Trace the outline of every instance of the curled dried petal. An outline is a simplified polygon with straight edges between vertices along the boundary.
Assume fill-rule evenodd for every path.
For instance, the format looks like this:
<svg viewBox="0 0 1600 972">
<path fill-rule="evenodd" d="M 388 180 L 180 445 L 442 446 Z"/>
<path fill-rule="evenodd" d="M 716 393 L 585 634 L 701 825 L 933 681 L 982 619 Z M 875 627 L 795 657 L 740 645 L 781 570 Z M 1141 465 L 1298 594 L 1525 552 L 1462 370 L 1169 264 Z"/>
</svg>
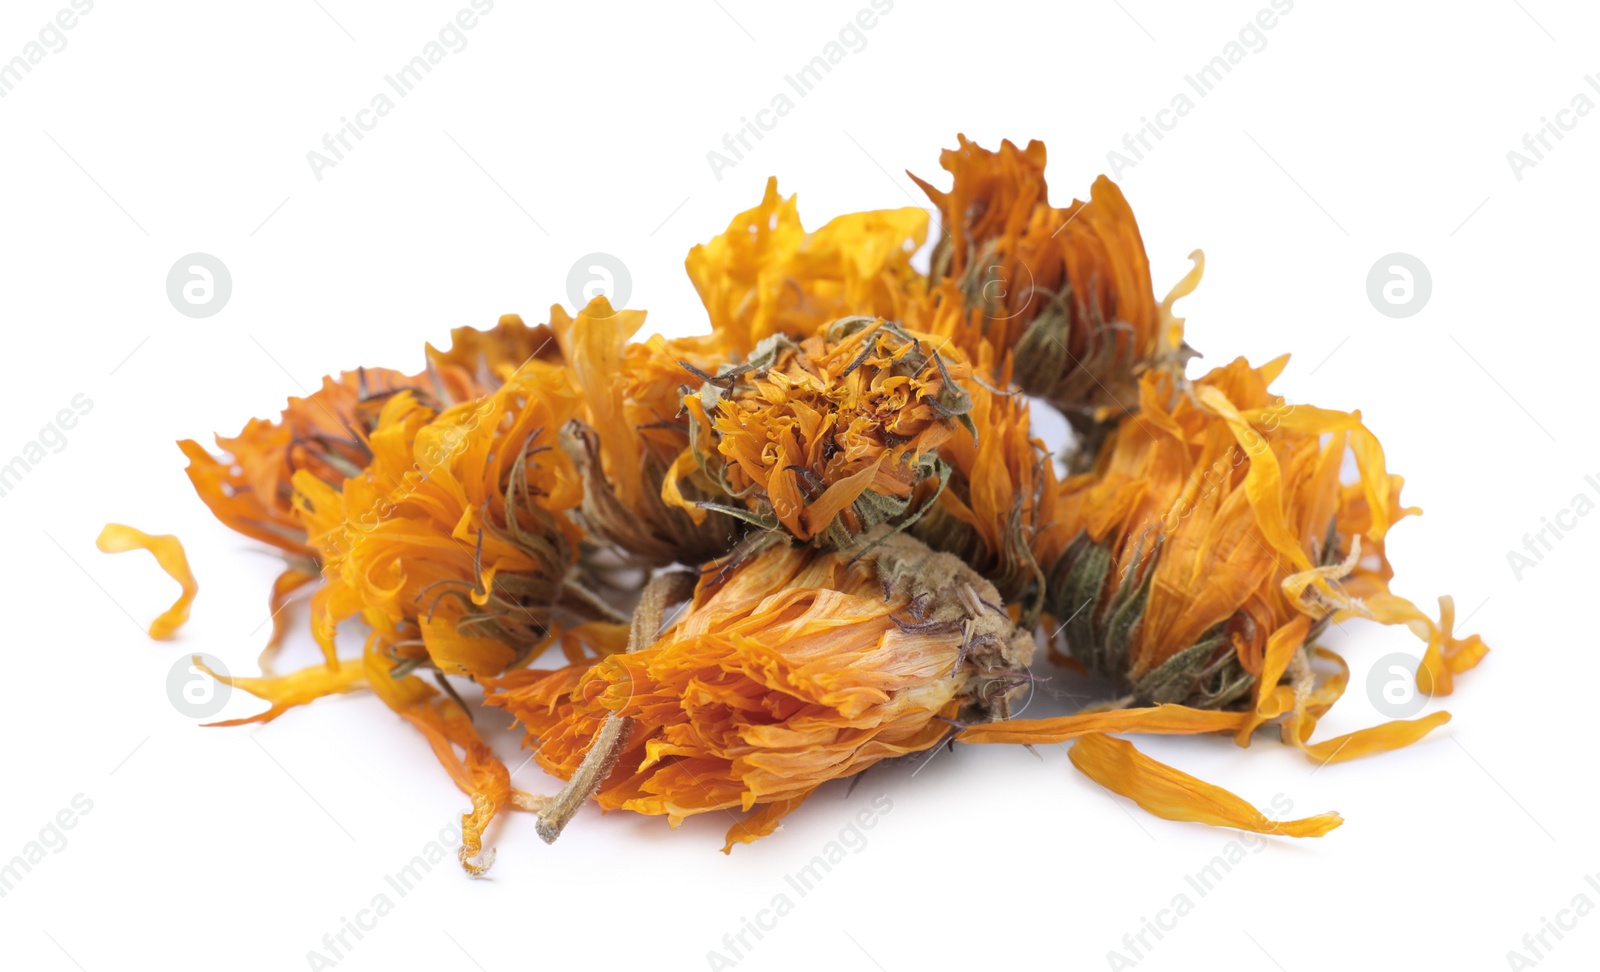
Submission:
<svg viewBox="0 0 1600 972">
<path fill-rule="evenodd" d="M 151 552 L 160 568 L 180 584 L 182 591 L 178 599 L 149 625 L 149 636 L 158 640 L 169 640 L 189 618 L 191 605 L 198 592 L 198 585 L 189 564 L 182 543 L 173 535 L 150 535 L 130 526 L 118 524 L 106 524 L 96 541 L 97 547 L 104 553 L 118 553 L 142 549 Z"/>
</svg>

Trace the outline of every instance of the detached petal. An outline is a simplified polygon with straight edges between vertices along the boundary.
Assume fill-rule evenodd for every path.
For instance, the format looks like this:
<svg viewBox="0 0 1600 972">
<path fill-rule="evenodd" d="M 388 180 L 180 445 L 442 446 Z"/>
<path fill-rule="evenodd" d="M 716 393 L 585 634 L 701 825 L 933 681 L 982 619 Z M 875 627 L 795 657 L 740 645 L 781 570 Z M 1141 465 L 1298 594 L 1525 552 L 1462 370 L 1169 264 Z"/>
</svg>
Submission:
<svg viewBox="0 0 1600 972">
<path fill-rule="evenodd" d="M 294 707 L 306 704 L 328 695 L 345 693 L 361 687 L 366 683 L 362 667 L 349 661 L 335 668 L 319 664 L 280 677 L 234 677 L 211 671 L 197 654 L 192 661 L 196 667 L 221 682 L 269 702 L 269 709 L 254 716 L 205 724 L 224 727 L 268 722 Z"/>
<path fill-rule="evenodd" d="M 149 636 L 158 640 L 169 640 L 189 618 L 191 605 L 198 591 L 198 584 L 191 570 L 182 543 L 173 535 L 152 536 L 132 527 L 119 524 L 106 524 L 96 542 L 98 548 L 104 553 L 118 553 L 141 549 L 151 552 L 160 567 L 182 586 L 182 593 L 176 601 L 150 624 Z"/>
<path fill-rule="evenodd" d="M 1320 764 L 1334 763 L 1402 748 L 1420 740 L 1435 728 L 1450 721 L 1451 713 L 1440 711 L 1415 720 L 1397 720 L 1359 730 L 1312 745 L 1301 745 L 1306 754 Z"/>
<path fill-rule="evenodd" d="M 1041 719 L 1000 721 L 971 726 L 961 731 L 955 738 L 959 742 L 979 744 L 1011 743 L 1016 744 L 1058 743 L 1090 734 L 1116 732 L 1179 735 L 1238 730 L 1252 719 L 1249 713 L 1205 710 L 1174 704 L 1164 704 L 1146 708 L 1120 709 Z"/>
<path fill-rule="evenodd" d="M 1238 796 L 1175 769 L 1139 753 L 1131 743 L 1101 733 L 1083 736 L 1074 744 L 1068 756 L 1080 771 L 1111 791 L 1130 798 L 1147 811 L 1164 819 L 1196 822 L 1266 834 L 1278 834 L 1295 837 L 1320 837 L 1343 823 L 1338 813 L 1328 813 L 1291 821 L 1273 821 Z"/>
</svg>

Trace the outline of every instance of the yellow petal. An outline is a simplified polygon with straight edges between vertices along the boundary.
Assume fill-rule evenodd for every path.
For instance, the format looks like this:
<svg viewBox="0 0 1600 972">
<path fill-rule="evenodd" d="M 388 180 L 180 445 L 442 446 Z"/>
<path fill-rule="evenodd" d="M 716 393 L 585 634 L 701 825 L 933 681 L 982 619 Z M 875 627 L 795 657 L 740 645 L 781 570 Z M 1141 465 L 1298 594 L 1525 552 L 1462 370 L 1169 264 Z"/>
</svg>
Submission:
<svg viewBox="0 0 1600 972">
<path fill-rule="evenodd" d="M 1302 613 L 1296 616 L 1290 623 L 1272 633 L 1266 645 L 1262 670 L 1254 689 L 1255 704 L 1253 714 L 1237 732 L 1236 741 L 1242 746 L 1247 745 L 1249 737 L 1259 726 L 1283 713 L 1288 707 L 1278 684 L 1295 652 L 1300 650 L 1309 631 L 1311 619 Z M 1292 704 L 1294 694 L 1290 689 L 1286 700 Z"/>
<path fill-rule="evenodd" d="M 958 742 L 980 744 L 1033 744 L 1058 743 L 1089 734 L 1111 732 L 1135 732 L 1151 734 L 1197 734 L 1209 732 L 1237 730 L 1249 720 L 1249 713 L 1204 710 L 1173 704 L 1164 704 L 1145 708 L 1121 709 L 1042 719 L 1009 720 L 970 726 L 956 736 Z"/>
<path fill-rule="evenodd" d="M 191 605 L 198 591 L 198 585 L 191 570 L 184 550 L 179 540 L 173 535 L 151 536 L 135 528 L 119 524 L 107 524 L 97 539 L 97 547 L 104 553 L 118 553 L 141 549 L 151 552 L 160 567 L 181 585 L 182 593 L 173 605 L 150 623 L 149 636 L 159 640 L 170 639 L 189 618 Z"/>
<path fill-rule="evenodd" d="M 783 817 L 802 804 L 814 789 L 796 797 L 763 805 L 753 813 L 733 825 L 727 832 L 723 853 L 730 853 L 735 843 L 750 843 L 777 830 Z"/>
<path fill-rule="evenodd" d="M 269 599 L 271 630 L 270 637 L 257 662 L 265 674 L 272 674 L 273 663 L 288 628 L 288 620 L 283 611 L 293 593 L 302 587 L 318 580 L 321 573 L 290 565 L 275 579 Z"/>
<path fill-rule="evenodd" d="M 1198 779 L 1141 754 L 1131 743 L 1104 734 L 1090 734 L 1079 739 L 1068 753 L 1073 764 L 1086 775 L 1113 792 L 1128 797 L 1153 815 L 1171 820 L 1197 822 L 1261 833 L 1300 837 L 1320 837 L 1343 823 L 1338 813 L 1328 813 L 1291 821 L 1272 821 L 1246 801 L 1221 788 Z"/>
<path fill-rule="evenodd" d="M 1275 550 L 1283 554 L 1298 571 L 1308 571 L 1314 566 L 1286 522 L 1284 512 L 1284 486 L 1281 468 L 1269 444 L 1220 389 L 1209 385 L 1196 385 L 1195 392 L 1200 402 L 1224 419 L 1239 446 L 1250 459 L 1244 482 L 1246 494 L 1262 534 Z"/>
<path fill-rule="evenodd" d="M 1183 344 L 1183 330 L 1185 319 L 1173 315 L 1173 309 L 1176 301 L 1190 294 L 1198 287 L 1204 272 L 1204 253 L 1198 249 L 1191 252 L 1189 258 L 1193 263 L 1192 267 L 1169 292 L 1159 306 L 1160 326 L 1160 351 L 1167 355 L 1180 349 Z"/>
<path fill-rule="evenodd" d="M 235 677 L 217 673 L 208 668 L 197 654 L 192 661 L 197 668 L 227 685 L 247 692 L 270 703 L 270 708 L 258 715 L 206 724 L 210 726 L 234 726 L 251 723 L 264 723 L 274 719 L 291 708 L 306 704 L 324 696 L 348 692 L 365 685 L 365 679 L 360 666 L 349 662 L 332 669 L 321 663 L 283 676 L 273 677 Z"/>
<path fill-rule="evenodd" d="M 421 733 L 453 781 L 471 799 L 472 810 L 462 816 L 462 843 L 457 855 L 464 869 L 474 877 L 481 876 L 493 865 L 495 850 L 483 848 L 483 833 L 501 810 L 508 808 L 536 809 L 542 801 L 513 789 L 509 771 L 477 733 L 470 716 L 453 698 L 442 696 L 415 674 L 393 679 L 390 660 L 377 653 L 370 642 L 363 661 L 366 681 L 377 696 Z"/>
<path fill-rule="evenodd" d="M 1448 722 L 1451 717 L 1448 712 L 1440 711 L 1418 719 L 1393 721 L 1363 729 L 1316 744 L 1301 747 L 1309 757 L 1321 764 L 1334 763 L 1405 747 L 1421 739 L 1434 729 Z"/>
<path fill-rule="evenodd" d="M 1453 630 L 1455 615 L 1453 597 L 1440 596 L 1440 621 L 1436 624 L 1412 602 L 1396 595 L 1383 593 L 1368 597 L 1365 603 L 1372 616 L 1381 623 L 1388 625 L 1403 624 L 1428 645 L 1416 675 L 1418 688 L 1429 696 L 1448 695 L 1453 692 L 1454 675 L 1470 670 L 1482 661 L 1489 650 L 1479 635 L 1457 638 Z"/>
<path fill-rule="evenodd" d="M 497 639 L 462 633 L 458 628 L 458 617 L 441 615 L 421 618 L 417 622 L 429 656 L 443 673 L 489 677 L 500 674 L 516 657 L 516 650 Z"/>
</svg>

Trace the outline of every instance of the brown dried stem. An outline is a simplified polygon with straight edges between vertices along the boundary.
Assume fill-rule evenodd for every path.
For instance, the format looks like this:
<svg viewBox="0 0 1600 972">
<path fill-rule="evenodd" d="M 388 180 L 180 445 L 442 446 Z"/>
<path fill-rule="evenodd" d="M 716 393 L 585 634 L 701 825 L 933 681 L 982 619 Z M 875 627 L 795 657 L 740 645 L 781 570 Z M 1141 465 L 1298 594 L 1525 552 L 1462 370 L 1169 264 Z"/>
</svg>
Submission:
<svg viewBox="0 0 1600 972">
<path fill-rule="evenodd" d="M 626 746 L 632 727 L 633 719 L 612 714 L 603 723 L 582 763 L 563 789 L 539 814 L 537 832 L 546 843 L 553 843 L 583 804 L 595 794 L 608 777 Z M 687 599 L 693 592 L 696 576 L 690 572 L 675 570 L 656 575 L 645 587 L 633 615 L 627 647 L 627 652 L 634 652 L 653 643 L 660 629 L 667 607 Z"/>
</svg>

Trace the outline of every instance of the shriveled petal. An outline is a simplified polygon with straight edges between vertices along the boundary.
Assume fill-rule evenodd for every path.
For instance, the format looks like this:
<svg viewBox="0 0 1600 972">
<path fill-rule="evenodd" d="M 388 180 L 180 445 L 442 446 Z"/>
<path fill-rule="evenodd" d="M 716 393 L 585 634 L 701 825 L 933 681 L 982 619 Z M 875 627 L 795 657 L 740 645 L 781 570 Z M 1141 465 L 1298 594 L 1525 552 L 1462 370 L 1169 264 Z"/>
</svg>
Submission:
<svg viewBox="0 0 1600 972">
<path fill-rule="evenodd" d="M 1412 602 L 1400 596 L 1386 593 L 1369 597 L 1364 604 L 1375 620 L 1387 625 L 1403 624 L 1428 645 L 1417 673 L 1418 688 L 1429 695 L 1450 695 L 1453 691 L 1454 675 L 1471 669 L 1482 661 L 1490 649 L 1477 634 L 1458 639 L 1453 632 L 1455 614 L 1453 597 L 1440 596 L 1440 621 L 1436 624 Z"/>
<path fill-rule="evenodd" d="M 1261 673 L 1256 682 L 1254 693 L 1255 704 L 1251 717 L 1238 731 L 1236 738 L 1240 745 L 1247 745 L 1250 734 L 1262 724 L 1281 715 L 1293 701 L 1293 691 L 1289 691 L 1285 699 L 1278 683 L 1286 670 L 1293 655 L 1302 648 L 1310 627 L 1310 617 L 1301 613 L 1288 624 L 1274 632 L 1268 639 Z"/>
<path fill-rule="evenodd" d="M 1273 821 L 1236 795 L 1141 754 L 1131 743 L 1100 733 L 1082 736 L 1068 753 L 1073 764 L 1086 775 L 1109 790 L 1134 800 L 1141 808 L 1163 819 L 1197 822 L 1260 833 L 1299 837 L 1320 837 L 1343 823 L 1341 815 L 1332 812 L 1290 821 Z"/>
<path fill-rule="evenodd" d="M 1152 734 L 1181 735 L 1237 730 L 1250 720 L 1248 713 L 1205 710 L 1174 704 L 1164 704 L 1145 708 L 1121 709 L 1041 719 L 1008 720 L 970 726 L 955 736 L 958 742 L 980 744 L 1029 744 L 1058 743 L 1092 734 L 1112 732 L 1135 732 Z"/>
<path fill-rule="evenodd" d="M 348 661 L 336 667 L 319 664 L 283 676 L 271 677 L 235 677 L 211 671 L 197 654 L 192 661 L 195 667 L 229 686 L 240 689 L 269 702 L 270 708 L 258 715 L 206 724 L 224 727 L 269 722 L 290 709 L 328 695 L 344 693 L 362 687 L 366 681 L 361 666 Z"/>
<path fill-rule="evenodd" d="M 191 605 L 198 591 L 198 585 L 190 567 L 182 543 L 173 535 L 150 535 L 130 526 L 118 524 L 106 524 L 96 541 L 97 547 L 104 553 L 118 553 L 141 549 L 150 551 L 163 571 L 181 584 L 182 592 L 177 600 L 149 625 L 149 636 L 158 640 L 169 640 L 189 618 Z"/>
<path fill-rule="evenodd" d="M 271 624 L 271 632 L 267 643 L 257 661 L 264 673 L 272 674 L 272 663 L 275 658 L 288 629 L 287 619 L 283 612 L 294 592 L 319 579 L 320 573 L 295 566 L 289 566 L 275 579 L 269 598 L 269 608 Z"/>
<path fill-rule="evenodd" d="M 1427 716 L 1411 720 L 1397 720 L 1362 729 L 1315 744 L 1301 746 L 1307 756 L 1320 764 L 1335 763 L 1405 747 L 1421 739 L 1434 729 L 1450 721 L 1451 717 L 1448 712 L 1438 711 Z"/>
<path fill-rule="evenodd" d="M 776 831 L 780 825 L 782 818 L 802 804 L 814 790 L 796 797 L 766 804 L 761 807 L 729 828 L 723 852 L 728 854 L 736 843 L 751 843 Z"/>
<path fill-rule="evenodd" d="M 1288 560 L 1297 570 L 1308 571 L 1314 566 L 1294 534 L 1286 523 L 1284 509 L 1284 479 L 1280 465 L 1267 442 L 1218 387 L 1202 384 L 1195 387 L 1196 398 L 1224 419 L 1239 446 L 1249 458 L 1244 487 L 1259 528 L 1271 546 Z"/>
</svg>

